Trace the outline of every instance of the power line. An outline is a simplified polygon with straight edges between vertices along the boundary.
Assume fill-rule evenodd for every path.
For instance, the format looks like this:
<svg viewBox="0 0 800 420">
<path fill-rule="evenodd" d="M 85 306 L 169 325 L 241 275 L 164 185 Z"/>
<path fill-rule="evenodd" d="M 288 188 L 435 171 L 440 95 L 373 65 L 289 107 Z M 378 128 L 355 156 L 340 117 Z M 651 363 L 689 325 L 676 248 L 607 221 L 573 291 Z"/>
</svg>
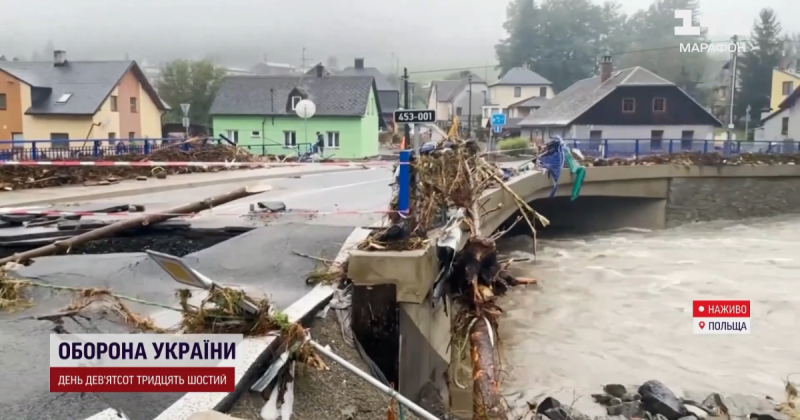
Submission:
<svg viewBox="0 0 800 420">
<path fill-rule="evenodd" d="M 476 69 L 483 69 L 496 68 L 498 65 L 487 65 L 483 66 L 464 67 L 426 70 L 416 71 L 410 71 L 409 74 L 421 74 L 458 71 Z M 629 54 L 650 52 L 680 49 L 680 44 L 669 46 L 652 48 L 635 50 L 630 50 L 607 54 L 613 56 L 620 56 Z M 535 63 L 560 62 L 582 61 L 595 58 L 595 56 L 587 56 L 583 58 L 548 58 L 535 60 Z M 714 42 L 709 42 L 706 44 L 729 44 L 731 41 L 716 41 Z M 749 40 L 742 40 L 739 42 L 746 42 Z"/>
</svg>

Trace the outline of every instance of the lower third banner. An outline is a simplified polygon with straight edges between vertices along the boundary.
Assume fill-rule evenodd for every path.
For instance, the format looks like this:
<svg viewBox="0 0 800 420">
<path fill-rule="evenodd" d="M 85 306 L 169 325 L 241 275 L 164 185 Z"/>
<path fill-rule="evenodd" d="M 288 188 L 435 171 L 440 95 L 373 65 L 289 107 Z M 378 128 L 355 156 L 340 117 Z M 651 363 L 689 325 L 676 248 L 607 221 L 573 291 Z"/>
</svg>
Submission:
<svg viewBox="0 0 800 420">
<path fill-rule="evenodd" d="M 126 367 L 50 367 L 50 392 L 233 392 L 235 387 L 235 367 L 152 367 L 148 368 Z"/>
</svg>

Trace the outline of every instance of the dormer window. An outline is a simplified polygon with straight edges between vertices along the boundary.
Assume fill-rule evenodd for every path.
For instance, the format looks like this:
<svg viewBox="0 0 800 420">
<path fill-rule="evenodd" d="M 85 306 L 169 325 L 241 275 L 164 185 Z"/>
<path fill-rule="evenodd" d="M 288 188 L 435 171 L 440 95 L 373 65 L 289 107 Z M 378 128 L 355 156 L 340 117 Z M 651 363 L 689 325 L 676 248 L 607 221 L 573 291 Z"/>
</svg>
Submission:
<svg viewBox="0 0 800 420">
<path fill-rule="evenodd" d="M 300 96 L 292 96 L 291 99 L 291 109 L 294 110 L 296 109 L 297 105 L 302 99 L 302 97 Z"/>
<path fill-rule="evenodd" d="M 68 102 L 72 95 L 72 93 L 66 93 L 62 94 L 56 102 L 56 103 L 63 104 Z"/>
</svg>

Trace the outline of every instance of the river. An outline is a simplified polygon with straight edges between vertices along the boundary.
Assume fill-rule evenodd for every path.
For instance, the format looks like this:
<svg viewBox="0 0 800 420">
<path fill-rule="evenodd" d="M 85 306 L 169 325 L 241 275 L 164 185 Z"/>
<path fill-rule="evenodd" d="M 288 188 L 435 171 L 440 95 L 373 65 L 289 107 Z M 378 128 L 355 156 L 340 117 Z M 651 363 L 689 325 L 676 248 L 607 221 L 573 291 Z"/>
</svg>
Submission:
<svg viewBox="0 0 800 420">
<path fill-rule="evenodd" d="M 639 384 L 650 379 L 659 379 L 676 391 L 736 393 L 782 398 L 784 377 L 800 370 L 800 326 L 800 216 L 736 222 L 719 222 L 694 224 L 663 231 L 624 231 L 588 236 L 539 240 L 538 263 L 516 263 L 515 274 L 537 277 L 541 285 L 515 289 L 500 301 L 506 312 L 500 323 L 501 353 L 505 363 L 502 388 L 512 407 L 524 407 L 526 401 L 539 401 L 545 396 L 554 396 L 563 403 L 571 403 L 588 414 L 602 414 L 590 397 L 606 383 Z M 751 299 L 751 335 L 692 335 L 692 301 L 696 299 Z M 530 238 L 516 237 L 502 241 L 500 250 L 515 257 L 530 257 Z"/>
</svg>

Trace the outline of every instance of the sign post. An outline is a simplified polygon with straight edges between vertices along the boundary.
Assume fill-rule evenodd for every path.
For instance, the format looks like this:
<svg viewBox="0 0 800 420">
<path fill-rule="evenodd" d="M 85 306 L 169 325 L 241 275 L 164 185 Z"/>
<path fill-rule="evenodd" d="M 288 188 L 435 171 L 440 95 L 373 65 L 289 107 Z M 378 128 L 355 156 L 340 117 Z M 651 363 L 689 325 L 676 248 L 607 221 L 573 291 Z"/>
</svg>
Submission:
<svg viewBox="0 0 800 420">
<path fill-rule="evenodd" d="M 398 110 L 394 112 L 394 119 L 397 124 L 401 124 L 410 125 L 410 129 L 416 127 L 414 138 L 414 149 L 416 154 L 419 154 L 420 143 L 421 124 L 435 123 L 436 119 L 436 112 L 433 110 Z"/>
<path fill-rule="evenodd" d="M 506 119 L 506 115 L 501 113 L 496 113 L 491 115 L 491 124 L 493 133 L 490 151 L 494 152 L 495 144 L 507 121 Z"/>
<path fill-rule="evenodd" d="M 181 109 L 183 114 L 182 123 L 185 129 L 185 136 L 187 140 L 189 137 L 189 133 L 190 121 L 189 116 L 190 104 L 186 103 L 182 103 L 181 105 L 180 103 Z"/>
</svg>

